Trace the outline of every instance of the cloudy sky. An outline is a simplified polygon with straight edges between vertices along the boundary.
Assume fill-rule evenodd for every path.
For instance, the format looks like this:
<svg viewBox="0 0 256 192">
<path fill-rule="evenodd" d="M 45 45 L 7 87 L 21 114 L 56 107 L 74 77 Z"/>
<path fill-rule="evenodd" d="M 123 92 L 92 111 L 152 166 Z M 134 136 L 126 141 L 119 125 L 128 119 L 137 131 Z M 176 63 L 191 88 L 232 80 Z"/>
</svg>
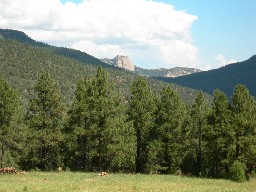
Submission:
<svg viewBox="0 0 256 192">
<path fill-rule="evenodd" d="M 98 58 L 114 58 L 117 54 L 128 55 L 136 66 L 147 68 L 168 68 L 179 66 L 195 67 L 205 70 L 216 68 L 227 64 L 245 60 L 256 53 L 256 13 L 255 9 L 256 5 L 256 0 L 141 0 L 21 0 L 0 0 L 0 28 L 5 28 L 22 30 L 35 40 L 42 41 L 52 45 L 70 47 L 86 52 Z"/>
</svg>

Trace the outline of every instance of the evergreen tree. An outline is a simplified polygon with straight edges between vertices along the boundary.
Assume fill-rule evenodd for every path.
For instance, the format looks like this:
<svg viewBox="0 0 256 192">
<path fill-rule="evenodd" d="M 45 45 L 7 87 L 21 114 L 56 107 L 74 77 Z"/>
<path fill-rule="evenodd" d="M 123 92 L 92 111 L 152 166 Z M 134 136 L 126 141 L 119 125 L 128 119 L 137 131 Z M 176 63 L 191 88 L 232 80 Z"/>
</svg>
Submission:
<svg viewBox="0 0 256 192">
<path fill-rule="evenodd" d="M 232 133 L 231 124 L 231 112 L 229 108 L 229 102 L 225 94 L 218 90 L 214 90 L 214 98 L 211 111 L 208 122 L 209 124 L 209 128 L 205 137 L 207 141 L 206 148 L 207 152 L 207 167 L 210 176 L 217 177 L 223 177 L 228 175 L 228 169 L 232 152 L 232 141 L 233 141 L 231 133 Z"/>
<path fill-rule="evenodd" d="M 56 83 L 47 72 L 43 72 L 39 78 L 34 88 L 35 93 L 36 97 L 30 100 L 29 108 L 27 115 L 28 124 L 32 134 L 30 135 L 32 143 L 30 154 L 27 167 L 30 168 L 34 168 L 36 167 L 42 170 L 53 170 L 60 166 L 61 166 L 61 151 L 60 146 L 63 139 L 62 130 L 65 116 L 66 112 L 66 108 L 59 90 Z"/>
<path fill-rule="evenodd" d="M 113 85 L 109 82 L 107 73 L 100 67 L 97 72 L 96 77 L 91 80 L 87 80 L 85 79 L 78 84 L 76 94 L 76 98 L 71 111 L 70 116 L 69 127 L 75 141 L 74 145 L 76 153 L 76 160 L 83 170 L 96 170 L 100 171 L 108 169 L 111 169 L 115 171 L 119 171 L 125 169 L 130 169 L 134 163 L 134 149 L 132 146 L 134 142 L 134 136 L 130 125 L 127 121 L 126 112 L 123 99 L 114 89 Z"/>
<path fill-rule="evenodd" d="M 184 143 L 185 139 L 184 130 L 184 122 L 186 118 L 187 114 L 186 113 L 186 109 L 185 105 L 177 93 L 169 86 L 168 86 L 163 89 L 157 112 L 156 127 L 157 125 L 157 135 L 158 145 L 157 149 L 159 152 L 157 155 L 160 161 L 157 165 L 159 165 L 160 170 L 165 173 L 175 173 L 175 171 L 179 170 L 180 165 L 182 161 L 184 154 Z"/>
<path fill-rule="evenodd" d="M 2 168 L 8 166 L 13 166 L 17 167 L 20 162 L 21 155 L 24 155 L 24 148 L 23 150 L 24 141 L 26 141 L 26 128 L 24 125 L 24 111 L 17 91 L 10 87 L 6 81 L 0 78 L 0 167 Z"/>
<path fill-rule="evenodd" d="M 89 104 L 90 100 L 89 91 L 89 87 L 91 86 L 91 82 L 88 78 L 84 78 L 78 82 L 77 87 L 75 93 L 75 99 L 72 105 L 71 109 L 68 114 L 68 124 L 65 130 L 67 134 L 66 140 L 66 144 L 67 148 L 65 156 L 66 157 L 65 162 L 67 166 L 74 170 L 88 171 L 92 171 L 92 166 L 90 162 L 89 155 L 90 150 L 89 139 L 90 134 L 89 129 Z"/>
<path fill-rule="evenodd" d="M 192 143 L 191 148 L 192 146 L 195 150 L 196 164 L 196 170 L 195 175 L 200 175 L 204 174 L 203 171 L 203 160 L 204 162 L 203 155 L 205 145 L 204 138 L 207 128 L 207 120 L 209 111 L 209 107 L 206 101 L 205 97 L 202 92 L 199 92 L 199 93 L 196 97 L 195 101 L 192 107 L 191 114 L 191 133 Z"/>
<path fill-rule="evenodd" d="M 232 118 L 232 122 L 234 141 L 234 149 L 235 147 L 234 156 L 234 160 L 240 161 L 242 163 L 248 166 L 250 172 L 256 160 L 256 128 L 255 130 L 256 124 L 256 119 L 255 106 L 256 106 L 254 98 L 250 95 L 248 89 L 244 86 L 239 84 L 235 87 L 231 102 Z"/>
<path fill-rule="evenodd" d="M 148 148 L 150 141 L 150 134 L 154 126 L 156 106 L 156 100 L 153 94 L 147 84 L 146 80 L 140 77 L 134 81 L 131 86 L 131 91 L 132 95 L 129 101 L 129 108 L 128 112 L 130 120 L 133 122 L 133 126 L 135 130 L 136 138 L 136 173 L 141 173 L 146 171 L 146 166 L 148 159 Z"/>
</svg>

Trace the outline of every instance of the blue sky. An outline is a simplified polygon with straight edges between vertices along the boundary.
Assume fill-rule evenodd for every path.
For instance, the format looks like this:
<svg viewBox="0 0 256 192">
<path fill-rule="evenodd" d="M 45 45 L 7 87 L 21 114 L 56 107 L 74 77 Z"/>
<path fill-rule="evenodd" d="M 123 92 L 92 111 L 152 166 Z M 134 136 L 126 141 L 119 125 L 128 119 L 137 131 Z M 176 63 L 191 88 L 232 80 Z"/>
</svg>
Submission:
<svg viewBox="0 0 256 192">
<path fill-rule="evenodd" d="M 242 61 L 247 59 L 256 53 L 256 1 L 254 0 L 179 0 L 156 0 L 160 2 L 173 5 L 178 10 L 183 10 L 187 13 L 198 16 L 198 20 L 193 24 L 192 31 L 192 36 L 194 43 L 199 50 L 201 56 L 205 63 L 213 63 L 212 59 L 217 56 L 223 54 L 227 60 L 231 60 Z M 81 3 L 83 0 L 72 0 L 76 3 Z M 62 0 L 63 4 L 67 0 Z"/>
<path fill-rule="evenodd" d="M 198 16 L 198 20 L 194 24 L 192 28 L 192 35 L 195 44 L 199 49 L 201 54 L 206 61 L 210 63 L 212 58 L 218 54 L 222 54 L 229 59 L 234 59 L 237 61 L 243 61 L 256 54 L 256 10 L 256 0 L 207 0 L 170 0 L 164 2 L 172 4 L 179 10 L 186 10 L 187 13 L 190 13 Z"/>
<path fill-rule="evenodd" d="M 256 32 L 256 0 L 151 0 L 40 0 L 28 0 L 24 1 L 16 0 L 11 1 L 0 1 L 0 8 L 4 8 L 0 13 L 0 28 L 11 28 L 21 30 L 36 40 L 59 46 L 69 47 L 81 50 L 99 58 L 112 58 L 119 54 L 128 55 L 134 64 L 140 67 L 147 68 L 169 68 L 177 66 L 183 66 L 199 68 L 205 70 L 221 67 L 221 66 L 238 61 L 243 61 L 256 54 L 256 40 L 255 36 Z"/>
</svg>

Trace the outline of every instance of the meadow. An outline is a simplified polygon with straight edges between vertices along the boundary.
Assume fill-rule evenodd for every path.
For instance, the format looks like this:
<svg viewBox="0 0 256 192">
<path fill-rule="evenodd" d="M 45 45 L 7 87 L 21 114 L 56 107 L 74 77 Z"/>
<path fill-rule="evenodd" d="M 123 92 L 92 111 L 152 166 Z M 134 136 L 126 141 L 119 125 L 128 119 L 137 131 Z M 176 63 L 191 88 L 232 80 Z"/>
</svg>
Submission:
<svg viewBox="0 0 256 192">
<path fill-rule="evenodd" d="M 187 177 L 168 175 L 154 175 L 132 174 L 109 174 L 106 176 L 100 176 L 96 173 L 84 173 L 62 172 L 28 172 L 30 173 L 15 175 L 17 174 L 0 174 L 0 192 L 20 192 L 24 191 L 39 192 L 87 192 L 114 191 L 133 192 L 137 191 L 154 192 L 166 191 L 179 192 L 200 192 L 204 191 L 211 192 L 256 192 L 256 178 L 242 183 L 237 183 L 232 181 L 220 179 L 208 179 Z"/>
</svg>

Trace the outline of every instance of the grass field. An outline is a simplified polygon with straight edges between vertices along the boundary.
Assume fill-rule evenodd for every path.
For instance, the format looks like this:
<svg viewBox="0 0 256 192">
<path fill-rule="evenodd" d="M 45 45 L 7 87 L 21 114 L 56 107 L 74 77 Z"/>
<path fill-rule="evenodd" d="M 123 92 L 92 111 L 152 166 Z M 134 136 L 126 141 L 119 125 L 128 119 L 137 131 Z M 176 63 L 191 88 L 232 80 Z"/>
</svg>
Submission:
<svg viewBox="0 0 256 192">
<path fill-rule="evenodd" d="M 243 183 L 236 183 L 231 181 L 225 180 L 205 179 L 191 178 L 179 176 L 165 175 L 119 174 L 112 174 L 105 176 L 99 176 L 95 173 L 91 173 L 53 172 L 31 172 L 24 175 L 10 175 L 0 174 L 0 192 L 18 192 L 25 191 L 38 192 L 36 191 L 45 192 L 100 192 L 98 191 L 105 192 L 119 191 L 130 192 L 138 191 L 153 192 L 163 191 L 180 192 L 252 192 L 256 192 L 256 178 Z"/>
</svg>

